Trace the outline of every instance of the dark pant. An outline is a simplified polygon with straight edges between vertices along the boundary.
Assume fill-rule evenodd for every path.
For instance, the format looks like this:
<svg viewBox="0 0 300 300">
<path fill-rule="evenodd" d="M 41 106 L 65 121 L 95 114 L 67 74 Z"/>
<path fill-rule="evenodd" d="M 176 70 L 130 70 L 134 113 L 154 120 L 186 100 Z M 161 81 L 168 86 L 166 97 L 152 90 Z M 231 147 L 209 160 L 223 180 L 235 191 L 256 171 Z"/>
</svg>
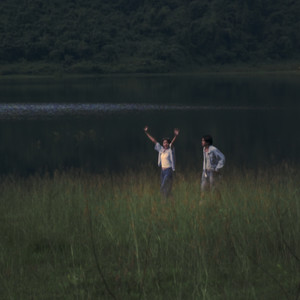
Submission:
<svg viewBox="0 0 300 300">
<path fill-rule="evenodd" d="M 162 169 L 161 174 L 161 185 L 160 189 L 162 194 L 164 197 L 168 197 L 170 195 L 172 187 L 173 179 L 173 172 L 172 168 L 168 168 L 166 169 Z"/>
<path fill-rule="evenodd" d="M 214 171 L 210 170 L 203 170 L 201 181 L 201 189 L 202 191 L 213 190 L 217 188 L 220 178 L 220 174 Z"/>
</svg>

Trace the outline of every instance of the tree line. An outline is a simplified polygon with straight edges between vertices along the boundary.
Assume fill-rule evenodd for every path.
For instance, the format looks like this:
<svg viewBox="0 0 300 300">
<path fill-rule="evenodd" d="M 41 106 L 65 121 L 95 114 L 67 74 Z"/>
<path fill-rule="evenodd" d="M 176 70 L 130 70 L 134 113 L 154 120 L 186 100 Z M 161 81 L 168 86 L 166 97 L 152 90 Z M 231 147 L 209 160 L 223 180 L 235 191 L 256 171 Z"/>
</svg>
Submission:
<svg viewBox="0 0 300 300">
<path fill-rule="evenodd" d="M 175 70 L 190 64 L 198 65 L 242 63 L 265 61 L 283 61 L 289 59 L 298 59 L 300 51 L 300 2 L 293 0 L 97 0 L 1 0 L 0 5 L 0 64 L 10 64 L 20 62 L 46 62 L 68 67 L 73 66 L 89 66 L 89 71 L 102 72 L 111 70 L 138 71 L 152 71 Z"/>
</svg>

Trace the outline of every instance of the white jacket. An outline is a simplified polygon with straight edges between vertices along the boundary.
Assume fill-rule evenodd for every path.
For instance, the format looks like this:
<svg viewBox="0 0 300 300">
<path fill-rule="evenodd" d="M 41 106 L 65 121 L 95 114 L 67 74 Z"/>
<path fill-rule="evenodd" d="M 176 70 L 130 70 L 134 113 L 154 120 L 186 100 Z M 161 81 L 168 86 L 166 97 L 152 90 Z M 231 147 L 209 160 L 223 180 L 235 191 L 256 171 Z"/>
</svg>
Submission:
<svg viewBox="0 0 300 300">
<path fill-rule="evenodd" d="M 223 153 L 215 147 L 211 145 L 210 145 L 208 149 L 208 154 L 210 161 L 210 165 L 212 170 L 217 171 L 223 167 L 225 163 L 225 157 Z M 207 169 L 206 166 L 206 161 L 205 148 L 203 148 L 203 170 Z"/>
</svg>

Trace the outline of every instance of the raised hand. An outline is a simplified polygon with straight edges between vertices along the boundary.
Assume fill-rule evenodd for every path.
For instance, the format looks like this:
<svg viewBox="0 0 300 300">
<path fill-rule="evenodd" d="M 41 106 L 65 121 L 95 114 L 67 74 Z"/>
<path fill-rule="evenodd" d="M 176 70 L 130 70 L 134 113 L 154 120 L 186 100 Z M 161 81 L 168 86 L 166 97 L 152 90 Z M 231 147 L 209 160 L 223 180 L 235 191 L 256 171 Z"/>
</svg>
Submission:
<svg viewBox="0 0 300 300">
<path fill-rule="evenodd" d="M 174 135 L 177 136 L 179 135 L 179 131 L 181 131 L 177 128 L 175 128 L 174 131 Z"/>
<path fill-rule="evenodd" d="M 155 138 L 149 134 L 148 129 L 149 129 L 148 126 L 145 126 L 144 129 L 145 133 L 152 142 L 156 144 L 157 142 Z"/>
<path fill-rule="evenodd" d="M 180 129 L 176 128 L 174 130 L 174 136 L 170 144 L 171 148 L 172 147 L 176 139 L 179 134 L 179 130 Z"/>
</svg>

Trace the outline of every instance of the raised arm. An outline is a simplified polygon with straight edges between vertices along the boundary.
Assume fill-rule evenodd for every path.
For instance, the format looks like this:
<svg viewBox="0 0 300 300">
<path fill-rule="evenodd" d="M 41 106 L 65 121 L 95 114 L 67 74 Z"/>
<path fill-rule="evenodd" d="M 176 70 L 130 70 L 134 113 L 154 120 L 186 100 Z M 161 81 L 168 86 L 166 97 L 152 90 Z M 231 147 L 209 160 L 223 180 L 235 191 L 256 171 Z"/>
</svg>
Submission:
<svg viewBox="0 0 300 300">
<path fill-rule="evenodd" d="M 180 129 L 176 128 L 174 130 L 174 136 L 170 144 L 170 147 L 173 145 L 176 139 L 179 134 L 179 130 Z"/>
<path fill-rule="evenodd" d="M 157 143 L 157 140 L 149 134 L 148 129 L 149 129 L 148 126 L 145 126 L 144 129 L 145 133 L 151 141 L 155 144 Z"/>
</svg>

